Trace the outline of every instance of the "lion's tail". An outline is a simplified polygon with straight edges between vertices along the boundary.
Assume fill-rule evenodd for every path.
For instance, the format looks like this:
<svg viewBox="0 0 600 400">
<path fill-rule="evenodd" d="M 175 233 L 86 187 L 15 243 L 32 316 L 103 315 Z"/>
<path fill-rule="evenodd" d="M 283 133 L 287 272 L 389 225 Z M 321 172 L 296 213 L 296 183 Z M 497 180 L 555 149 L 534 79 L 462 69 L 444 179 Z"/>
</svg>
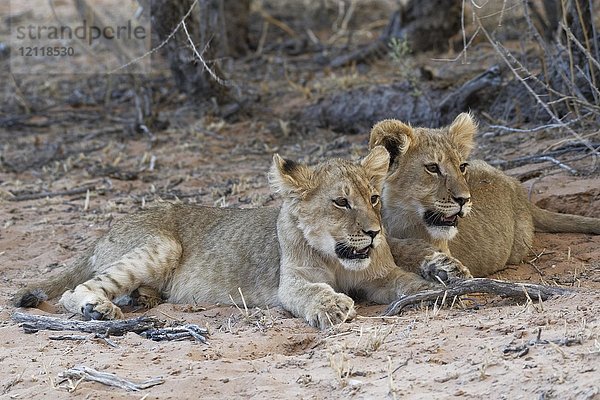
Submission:
<svg viewBox="0 0 600 400">
<path fill-rule="evenodd" d="M 92 278 L 94 274 L 90 259 L 93 254 L 93 246 L 63 271 L 57 275 L 28 286 L 20 290 L 13 296 L 12 301 L 13 305 L 17 307 L 35 307 L 45 300 L 59 296 L 67 290 L 72 289 L 79 284 L 84 282 Z"/>
<path fill-rule="evenodd" d="M 557 213 L 542 209 L 530 203 L 530 209 L 533 219 L 535 230 L 539 232 L 559 233 L 564 232 L 583 233 L 600 234 L 600 218 L 593 218 L 570 214 Z"/>
</svg>

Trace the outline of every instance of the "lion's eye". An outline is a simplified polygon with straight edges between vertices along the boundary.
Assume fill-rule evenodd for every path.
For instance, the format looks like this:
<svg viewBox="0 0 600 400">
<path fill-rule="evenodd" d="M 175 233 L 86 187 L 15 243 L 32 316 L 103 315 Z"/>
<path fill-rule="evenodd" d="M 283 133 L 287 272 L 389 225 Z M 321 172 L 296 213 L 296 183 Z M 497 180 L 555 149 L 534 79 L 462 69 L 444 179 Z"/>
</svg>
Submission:
<svg viewBox="0 0 600 400">
<path fill-rule="evenodd" d="M 463 163 L 461 164 L 460 164 L 459 168 L 461 172 L 461 173 L 465 173 L 466 169 L 469 165 L 468 163 Z"/>
<path fill-rule="evenodd" d="M 371 200 L 372 205 L 375 206 L 379 203 L 380 197 L 379 195 L 372 195 L 370 200 Z"/>
<path fill-rule="evenodd" d="M 349 203 L 347 199 L 342 197 L 339 197 L 335 199 L 334 198 L 333 202 L 336 207 L 341 208 L 345 208 L 349 209 L 351 208 Z"/>
<path fill-rule="evenodd" d="M 429 172 L 433 174 L 440 174 L 440 172 L 441 172 L 438 164 L 434 163 L 430 164 L 426 164 L 425 166 L 425 169 Z"/>
</svg>

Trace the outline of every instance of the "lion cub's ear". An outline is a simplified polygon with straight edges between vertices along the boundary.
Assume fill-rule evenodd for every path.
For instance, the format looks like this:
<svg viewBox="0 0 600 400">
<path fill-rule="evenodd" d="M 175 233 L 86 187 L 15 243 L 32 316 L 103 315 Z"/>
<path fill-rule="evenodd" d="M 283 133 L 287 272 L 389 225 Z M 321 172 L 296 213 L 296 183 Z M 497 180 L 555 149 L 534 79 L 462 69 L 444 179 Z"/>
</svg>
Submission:
<svg viewBox="0 0 600 400">
<path fill-rule="evenodd" d="M 372 129 L 370 135 L 369 147 L 372 148 L 379 145 L 384 146 L 389 154 L 389 167 L 393 164 L 397 157 L 404 154 L 415 140 L 414 132 L 412 127 L 398 120 L 390 119 L 389 119 L 378 122 Z"/>
<path fill-rule="evenodd" d="M 470 113 L 460 113 L 455 119 L 449 127 L 449 134 L 452 140 L 464 157 L 467 158 L 474 146 L 474 137 L 477 131 L 477 124 L 473 117 Z"/>
<path fill-rule="evenodd" d="M 361 164 L 367 171 L 371 183 L 377 190 L 381 190 L 386 177 L 390 161 L 389 153 L 384 146 L 375 146 L 366 157 L 361 160 Z"/>
<path fill-rule="evenodd" d="M 302 195 L 314 187 L 313 173 L 307 166 L 293 161 L 284 159 L 276 153 L 273 157 L 273 162 L 269 174 L 269 182 L 273 191 L 278 192 L 284 195 L 289 195 L 293 194 Z"/>
</svg>

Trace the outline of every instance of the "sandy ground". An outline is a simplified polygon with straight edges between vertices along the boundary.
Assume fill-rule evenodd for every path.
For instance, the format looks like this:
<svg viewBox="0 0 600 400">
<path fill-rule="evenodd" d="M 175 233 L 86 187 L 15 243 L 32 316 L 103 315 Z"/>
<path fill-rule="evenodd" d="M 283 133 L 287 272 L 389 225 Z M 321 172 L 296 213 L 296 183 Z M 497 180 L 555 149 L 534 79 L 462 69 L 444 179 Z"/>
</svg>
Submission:
<svg viewBox="0 0 600 400">
<path fill-rule="evenodd" d="M 106 146 L 85 156 L 76 155 L 37 170 L 0 173 L 0 187 L 4 195 L 0 209 L 0 363 L 0 396 L 17 399 L 70 398 L 258 398 L 418 398 L 600 399 L 600 237 L 576 234 L 538 234 L 528 263 L 512 266 L 498 274 L 499 278 L 580 287 L 573 296 L 543 302 L 522 304 L 487 296 L 471 296 L 449 307 L 424 306 L 407 310 L 399 317 L 380 318 L 385 306 L 359 305 L 359 318 L 329 331 L 320 332 L 279 308 L 249 310 L 248 314 L 230 306 L 163 304 L 145 313 L 167 321 L 193 323 L 210 329 L 209 345 L 191 341 L 153 342 L 132 333 L 110 337 L 116 348 L 97 338 L 74 341 L 50 339 L 60 333 L 45 331 L 27 335 L 11 318 L 10 296 L 20 287 L 59 269 L 109 227 L 111 221 L 157 199 L 177 193 L 184 201 L 233 206 L 272 206 L 278 203 L 269 195 L 265 174 L 274 150 L 293 158 L 306 153 L 312 159 L 339 154 L 365 154 L 366 137 L 321 135 L 288 139 L 272 135 L 263 127 L 247 122 L 228 124 L 202 121 L 184 131 L 175 127 L 161 134 L 156 144 L 140 136 L 124 140 L 110 136 L 104 139 Z M 537 180 L 532 191 L 534 200 L 549 208 L 598 216 L 598 177 L 577 178 L 559 172 Z M 61 372 L 80 364 L 138 382 L 161 376 L 165 382 L 137 393 L 97 383 L 60 380 Z M 67 190 L 94 184 L 87 201 L 85 193 L 15 202 L 7 200 L 8 195 Z M 34 151 L 36 144 L 59 141 L 59 132 L 21 136 L 18 143 L 23 152 Z M 69 317 L 52 299 L 31 313 Z M 93 172 L 106 166 L 114 166 L 113 175 L 136 172 L 136 180 L 123 180 Z M 128 317 L 141 315 L 143 311 L 127 313 Z M 254 135 L 243 134 L 253 128 Z"/>
</svg>

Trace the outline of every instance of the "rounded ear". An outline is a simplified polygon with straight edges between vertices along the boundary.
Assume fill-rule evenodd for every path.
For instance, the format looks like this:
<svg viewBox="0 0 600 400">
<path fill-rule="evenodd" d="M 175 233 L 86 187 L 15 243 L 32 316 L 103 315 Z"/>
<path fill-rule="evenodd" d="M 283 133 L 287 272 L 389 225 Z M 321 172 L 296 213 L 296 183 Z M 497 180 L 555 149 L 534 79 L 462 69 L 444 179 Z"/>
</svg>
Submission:
<svg viewBox="0 0 600 400">
<path fill-rule="evenodd" d="M 366 170 L 371 183 L 377 190 L 381 190 L 386 177 L 390 161 L 389 153 L 384 146 L 374 146 L 366 157 L 361 160 L 361 164 Z"/>
<path fill-rule="evenodd" d="M 369 147 L 382 146 L 388 151 L 390 160 L 388 165 L 391 167 L 398 157 L 406 153 L 411 144 L 415 142 L 415 135 L 412 127 L 398 120 L 388 119 L 379 122 L 373 127 L 370 134 Z"/>
<path fill-rule="evenodd" d="M 271 188 L 274 192 L 278 192 L 284 195 L 302 195 L 312 188 L 314 182 L 311 170 L 305 165 L 291 160 L 287 160 L 274 153 L 273 162 L 269 174 L 269 181 Z"/>
<path fill-rule="evenodd" d="M 465 158 L 468 157 L 474 146 L 474 137 L 477 132 L 477 123 L 471 113 L 462 113 L 457 116 L 448 129 L 449 134 L 451 139 Z"/>
</svg>

